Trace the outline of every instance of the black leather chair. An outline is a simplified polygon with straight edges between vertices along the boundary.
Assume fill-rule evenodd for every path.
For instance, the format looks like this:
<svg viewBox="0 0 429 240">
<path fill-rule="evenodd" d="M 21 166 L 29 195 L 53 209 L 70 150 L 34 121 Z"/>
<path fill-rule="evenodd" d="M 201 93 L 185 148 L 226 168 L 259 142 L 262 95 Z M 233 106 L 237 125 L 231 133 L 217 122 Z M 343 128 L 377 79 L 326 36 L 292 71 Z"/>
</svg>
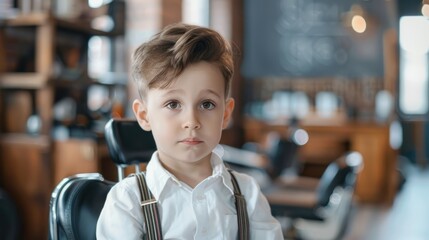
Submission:
<svg viewBox="0 0 429 240">
<path fill-rule="evenodd" d="M 238 148 L 222 145 L 224 149 L 224 162 L 231 168 L 239 172 L 242 172 L 250 175 L 255 178 L 261 187 L 264 188 L 272 186 L 273 182 L 281 176 L 288 175 L 294 176 L 299 175 L 301 165 L 298 160 L 298 149 L 307 142 L 302 140 L 296 140 L 308 135 L 306 131 L 295 126 L 291 126 L 286 134 L 281 134 L 277 132 L 271 132 L 267 134 L 266 141 L 263 145 L 253 142 L 245 143 L 242 148 Z"/>
<path fill-rule="evenodd" d="M 131 165 L 135 166 L 136 172 L 140 172 L 140 163 L 147 163 L 150 159 L 154 151 L 156 151 L 156 145 L 151 132 L 143 131 L 136 120 L 122 119 L 112 119 L 105 125 L 105 137 L 108 147 L 110 156 L 118 169 L 118 177 L 120 181 L 124 176 L 124 168 Z"/>
<path fill-rule="evenodd" d="M 107 195 L 111 188 L 116 183 L 105 180 L 99 173 L 87 173 L 85 174 L 79 174 L 63 179 L 56 187 L 51 196 L 50 206 L 49 227 L 49 239 L 55 240 L 62 239 L 96 239 L 96 224 Z"/>
<path fill-rule="evenodd" d="M 297 188 L 295 184 L 279 184 L 282 190 L 273 195 L 268 193 L 267 196 L 272 207 L 273 215 L 278 216 L 287 216 L 293 221 L 288 233 L 294 238 L 304 239 L 309 240 L 313 239 L 322 240 L 340 239 L 346 228 L 348 223 L 351 210 L 353 206 L 353 197 L 356 181 L 357 174 L 363 166 L 363 160 L 361 155 L 357 152 L 350 152 L 328 165 L 320 180 L 316 183 L 313 191 L 311 188 Z M 305 186 L 305 184 L 299 184 L 299 186 Z"/>
<path fill-rule="evenodd" d="M 108 193 L 115 182 L 105 180 L 101 174 L 97 173 L 87 173 L 85 174 L 79 174 L 63 179 L 56 187 L 51 196 L 49 220 L 49 239 L 55 240 L 62 239 L 96 239 L 96 224 Z M 111 158 L 118 168 L 118 181 L 124 177 L 124 167 L 132 165 L 136 166 L 136 171 L 140 171 L 138 164 L 148 162 L 156 147 L 151 133 L 143 131 L 139 126 L 137 122 L 133 120 L 126 120 L 112 119 L 106 124 L 105 131 L 105 136 Z"/>
<path fill-rule="evenodd" d="M 316 220 L 323 221 L 328 215 L 327 207 L 332 205 L 336 199 L 332 199 L 335 193 L 341 189 L 354 189 L 356 174 L 361 165 L 360 154 L 355 152 L 351 152 L 330 163 L 324 172 L 320 179 L 313 179 L 313 181 L 305 177 L 298 177 L 287 180 L 280 179 L 273 184 L 271 188 L 265 190 L 265 194 L 270 203 L 272 210 L 274 216 L 287 216 L 291 218 L 301 218 L 311 220 Z"/>
</svg>

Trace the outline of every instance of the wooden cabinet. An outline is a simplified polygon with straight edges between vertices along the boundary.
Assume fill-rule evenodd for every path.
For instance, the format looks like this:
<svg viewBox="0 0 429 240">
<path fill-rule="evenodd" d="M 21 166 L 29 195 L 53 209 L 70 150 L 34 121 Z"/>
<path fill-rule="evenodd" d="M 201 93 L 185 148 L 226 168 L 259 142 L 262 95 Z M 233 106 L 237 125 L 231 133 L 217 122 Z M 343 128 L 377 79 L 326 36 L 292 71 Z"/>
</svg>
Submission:
<svg viewBox="0 0 429 240">
<path fill-rule="evenodd" d="M 363 168 L 358 175 L 356 187 L 356 197 L 358 201 L 369 203 L 384 203 L 391 204 L 396 193 L 397 183 L 396 161 L 397 153 L 390 147 L 389 138 L 389 127 L 387 124 L 348 122 L 343 124 L 321 125 L 301 125 L 300 127 L 307 131 L 309 135 L 309 142 L 299 150 L 299 160 L 305 165 L 319 165 L 324 168 L 331 161 L 345 152 L 351 150 L 357 151 L 362 154 L 364 162 Z M 247 141 L 260 141 L 261 136 L 265 135 L 271 131 L 275 131 L 286 134 L 288 126 L 284 125 L 275 125 L 252 119 L 246 119 L 244 127 L 245 129 L 245 137 Z"/>
<path fill-rule="evenodd" d="M 55 186 L 65 177 L 78 173 L 89 172 L 100 172 L 104 169 L 112 169 L 103 166 L 100 157 L 104 159 L 109 158 L 105 151 L 99 154 L 100 145 L 97 141 L 100 133 L 95 133 L 93 126 L 100 125 L 101 119 L 88 109 L 88 89 L 92 86 L 103 86 L 110 95 L 111 88 L 119 87 L 126 90 L 126 82 L 118 82 L 114 79 L 108 82 L 90 77 L 88 73 L 88 59 L 89 39 L 95 35 L 115 39 L 124 33 L 100 31 L 92 28 L 89 23 L 76 20 L 67 20 L 56 18 L 50 13 L 31 13 L 24 15 L 20 15 L 12 19 L 0 20 L 0 169 L 0 186 L 8 191 L 17 204 L 22 224 L 23 239 L 46 239 L 48 230 L 48 212 L 50 195 Z M 108 108 L 104 113 L 105 120 L 111 116 Z M 62 108 L 61 113 L 67 117 L 59 118 L 57 110 Z"/>
<path fill-rule="evenodd" d="M 31 138 L 25 135 L 17 134 L 6 136 L 0 137 L 0 186 L 8 192 L 17 206 L 21 225 L 21 239 L 46 239 L 48 224 L 48 205 L 52 188 L 52 180 L 50 150 L 50 143 L 47 137 L 42 136 Z"/>
<path fill-rule="evenodd" d="M 63 178 L 76 174 L 81 173 L 85 173 L 98 172 L 99 168 L 97 147 L 97 143 L 91 139 L 68 139 L 70 140 L 55 141 L 53 147 L 53 155 L 54 163 L 53 161 L 54 177 L 54 185 L 58 184 Z"/>
</svg>

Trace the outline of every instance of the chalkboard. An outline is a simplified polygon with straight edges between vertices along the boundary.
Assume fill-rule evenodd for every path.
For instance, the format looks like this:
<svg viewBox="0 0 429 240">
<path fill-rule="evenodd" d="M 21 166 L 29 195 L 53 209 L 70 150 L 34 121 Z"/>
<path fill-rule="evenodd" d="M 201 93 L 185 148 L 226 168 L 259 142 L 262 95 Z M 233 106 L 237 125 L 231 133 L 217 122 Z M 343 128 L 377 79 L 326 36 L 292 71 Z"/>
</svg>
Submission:
<svg viewBox="0 0 429 240">
<path fill-rule="evenodd" d="M 365 1 L 311 0 L 244 0 L 244 45 L 242 73 L 246 78 L 275 77 L 332 77 L 336 76 L 350 78 L 373 77 L 383 77 L 383 53 L 382 34 L 386 26 L 386 14 L 372 11 L 375 9 L 382 9 L 385 1 Z M 355 32 L 348 26 L 345 18 L 352 5 L 358 3 L 363 7 L 371 17 L 373 31 L 360 34 Z"/>
</svg>

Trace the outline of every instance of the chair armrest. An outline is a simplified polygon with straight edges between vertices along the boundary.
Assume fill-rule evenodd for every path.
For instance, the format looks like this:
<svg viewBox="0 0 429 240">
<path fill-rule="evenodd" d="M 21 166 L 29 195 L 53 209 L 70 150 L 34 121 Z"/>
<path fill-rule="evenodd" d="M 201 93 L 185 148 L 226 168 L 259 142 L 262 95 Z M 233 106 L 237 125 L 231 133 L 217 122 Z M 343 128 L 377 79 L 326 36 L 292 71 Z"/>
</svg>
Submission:
<svg viewBox="0 0 429 240">
<path fill-rule="evenodd" d="M 315 191 L 311 191 L 288 189 L 276 188 L 270 191 L 264 192 L 264 194 L 271 205 L 274 205 L 286 207 L 298 207 L 313 208 L 317 207 L 317 197 Z"/>
<path fill-rule="evenodd" d="M 269 161 L 264 155 L 260 154 L 247 150 L 237 148 L 226 145 L 220 145 L 224 148 L 224 153 L 223 160 L 228 163 L 241 166 L 242 167 L 255 168 L 260 169 L 266 171 L 269 165 Z"/>
</svg>

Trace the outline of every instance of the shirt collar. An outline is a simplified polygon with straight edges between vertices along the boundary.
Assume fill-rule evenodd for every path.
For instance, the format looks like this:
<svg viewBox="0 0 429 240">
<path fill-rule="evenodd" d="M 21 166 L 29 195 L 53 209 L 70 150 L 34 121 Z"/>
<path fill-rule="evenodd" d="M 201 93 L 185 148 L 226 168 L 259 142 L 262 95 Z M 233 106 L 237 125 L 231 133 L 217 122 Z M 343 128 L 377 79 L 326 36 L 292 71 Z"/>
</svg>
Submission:
<svg viewBox="0 0 429 240">
<path fill-rule="evenodd" d="M 213 172 L 211 177 L 220 176 L 222 179 L 223 183 L 226 188 L 228 188 L 232 195 L 233 194 L 234 194 L 233 186 L 231 180 L 231 176 L 223 162 L 222 158 L 224 154 L 224 150 L 222 146 L 221 145 L 217 145 L 213 151 L 212 153 L 211 162 L 213 170 Z"/>
<path fill-rule="evenodd" d="M 156 150 L 153 154 L 147 166 L 146 180 L 149 187 L 152 193 L 157 200 L 158 200 L 168 181 L 173 181 L 179 184 L 181 184 L 176 177 L 165 169 L 161 164 L 158 157 L 158 153 Z M 209 178 L 214 178 L 221 177 L 222 179 L 223 185 L 230 190 L 232 194 L 234 194 L 233 187 L 231 180 L 231 176 L 223 163 L 222 157 L 224 153 L 223 147 L 218 144 L 212 152 L 211 158 L 212 170 L 213 168 L 212 174 Z"/>
</svg>

